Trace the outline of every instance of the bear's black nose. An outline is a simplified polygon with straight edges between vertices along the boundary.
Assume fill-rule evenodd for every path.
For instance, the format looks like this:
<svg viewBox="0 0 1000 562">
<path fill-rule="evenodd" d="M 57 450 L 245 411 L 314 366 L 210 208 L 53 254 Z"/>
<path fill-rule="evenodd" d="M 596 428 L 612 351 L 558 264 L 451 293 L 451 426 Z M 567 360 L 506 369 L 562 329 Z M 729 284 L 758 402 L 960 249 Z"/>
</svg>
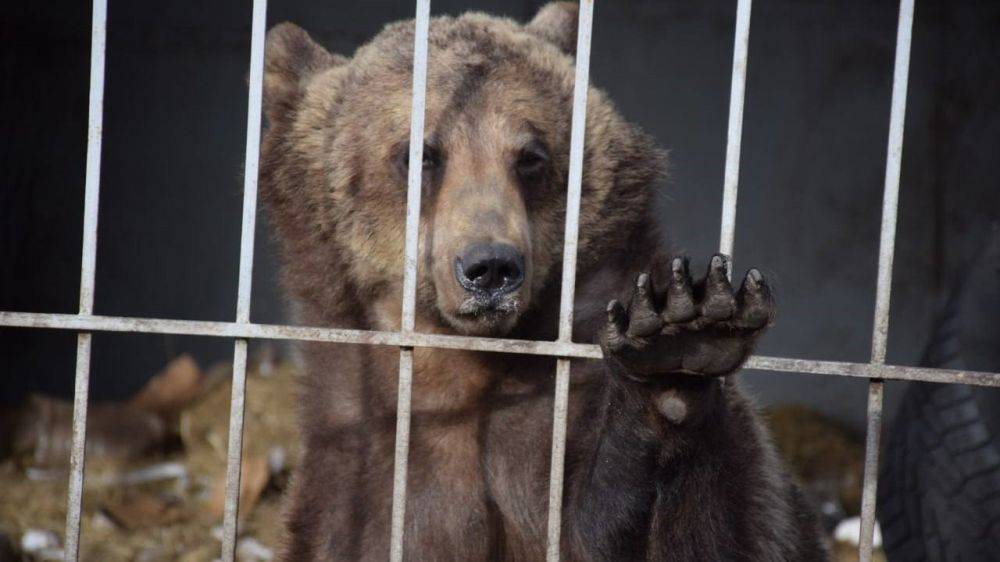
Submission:
<svg viewBox="0 0 1000 562">
<path fill-rule="evenodd" d="M 455 275 L 460 285 L 468 291 L 494 297 L 516 290 L 524 281 L 524 259 L 521 253 L 511 245 L 494 243 L 478 243 L 468 246 L 455 260 Z"/>
</svg>

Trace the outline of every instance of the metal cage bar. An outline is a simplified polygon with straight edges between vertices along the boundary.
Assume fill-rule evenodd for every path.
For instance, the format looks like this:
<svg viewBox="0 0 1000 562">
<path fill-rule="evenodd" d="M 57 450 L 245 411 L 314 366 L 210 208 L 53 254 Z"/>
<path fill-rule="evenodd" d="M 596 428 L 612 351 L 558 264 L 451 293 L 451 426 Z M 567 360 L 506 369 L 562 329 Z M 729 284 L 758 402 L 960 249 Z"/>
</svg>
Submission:
<svg viewBox="0 0 1000 562">
<path fill-rule="evenodd" d="M 107 0 L 94 0 L 92 10 L 91 49 L 87 158 L 86 163 L 84 212 L 79 305 L 79 316 L 84 317 L 92 315 L 94 302 L 97 236 L 103 128 L 103 109 L 105 72 Z M 90 332 L 78 333 L 75 373 L 72 436 L 65 531 L 65 555 L 67 560 L 77 560 L 80 541 L 80 525 L 85 463 L 85 451 L 92 336 Z"/>
<path fill-rule="evenodd" d="M 415 310 L 418 252 L 424 129 L 430 0 L 417 0 L 415 18 L 410 135 L 404 257 L 404 270 L 400 335 L 413 334 L 415 326 Z M 390 544 L 390 561 L 401 562 L 403 558 L 403 540 L 405 516 L 408 456 L 410 433 L 413 360 L 413 348 L 409 346 L 400 346 L 394 465 Z"/>
<path fill-rule="evenodd" d="M 749 30 L 752 0 L 739 0 L 737 7 L 736 22 L 734 36 L 734 50 L 732 72 L 724 182 L 724 188 L 720 237 L 720 253 L 730 257 L 728 272 L 731 278 L 733 273 L 732 257 L 735 243 L 735 227 L 737 204 L 746 77 L 748 60 Z"/>
<path fill-rule="evenodd" d="M 579 9 L 575 64 L 574 86 L 564 240 L 558 342 L 571 344 L 575 292 L 579 223 L 582 185 L 590 54 L 593 18 L 594 0 L 581 0 Z M 560 557 L 560 547 L 565 451 L 567 432 L 568 404 L 570 381 L 570 358 L 560 357 L 557 361 L 553 402 L 553 420 L 549 488 L 547 532 L 547 562 L 557 562 Z"/>
<path fill-rule="evenodd" d="M 602 353 L 598 345 L 552 341 L 541 341 L 415 333 L 405 335 L 395 332 L 246 323 L 97 316 L 81 316 L 73 314 L 9 312 L 0 311 L 0 327 L 51 329 L 91 332 L 117 332 L 182 335 L 208 337 L 301 341 L 406 347 L 420 347 L 591 359 L 601 359 Z M 1000 373 L 864 363 L 787 358 L 755 355 L 749 358 L 744 368 L 782 372 L 896 380 L 962 384 L 993 387 L 1000 387 Z"/>
<path fill-rule="evenodd" d="M 872 339 L 871 361 L 872 365 L 884 365 L 886 356 L 894 251 L 898 212 L 898 201 L 905 122 L 905 116 L 914 8 L 914 0 L 900 0 L 887 150 L 875 309 Z M 859 558 L 860 562 L 870 562 L 873 555 L 873 540 L 875 520 L 880 438 L 881 436 L 884 381 L 880 378 L 872 378 L 869 382 L 863 483 Z"/>
<path fill-rule="evenodd" d="M 263 67 L 265 40 L 267 0 L 253 0 L 252 19 L 244 176 L 243 207 L 236 318 L 236 324 L 249 324 L 255 241 L 262 103 Z M 234 351 L 228 436 L 225 498 L 223 520 L 222 559 L 226 562 L 234 562 L 238 533 L 238 519 L 241 482 L 242 448 L 245 406 L 248 341 L 245 337 L 234 340 Z"/>
<path fill-rule="evenodd" d="M 557 358 L 550 482 L 547 556 L 550 561 L 558 560 L 570 366 L 570 358 L 597 359 L 603 355 L 597 345 L 572 343 L 572 320 L 589 61 L 594 0 L 583 0 L 580 6 L 568 188 L 559 335 L 557 341 L 534 341 L 415 333 L 415 295 L 420 202 L 420 166 L 412 166 L 408 176 L 406 237 L 401 325 L 398 332 L 256 324 L 249 321 L 257 190 L 266 0 L 254 0 L 239 288 L 235 323 L 100 316 L 93 315 L 103 107 L 107 0 L 94 0 L 92 20 L 89 121 L 79 313 L 75 315 L 0 311 L 0 326 L 78 331 L 73 428 L 66 525 L 66 560 L 78 559 L 85 452 L 87 402 L 92 332 L 122 332 L 224 337 L 234 339 L 234 367 L 223 538 L 223 559 L 233 561 L 236 542 L 247 350 L 250 338 L 395 346 L 400 348 L 400 362 L 390 555 L 393 562 L 402 560 L 413 348 L 420 347 L 553 356 Z M 871 362 L 860 363 L 751 356 L 746 368 L 786 372 L 869 378 L 869 390 L 860 559 L 871 560 L 883 383 L 887 379 L 1000 387 L 1000 373 L 885 365 L 887 336 L 914 1 L 900 1 L 889 132 Z M 733 254 L 751 0 L 739 0 L 737 7 L 720 246 L 722 254 Z M 428 35 L 430 0 L 416 0 L 410 162 L 422 161 Z"/>
</svg>

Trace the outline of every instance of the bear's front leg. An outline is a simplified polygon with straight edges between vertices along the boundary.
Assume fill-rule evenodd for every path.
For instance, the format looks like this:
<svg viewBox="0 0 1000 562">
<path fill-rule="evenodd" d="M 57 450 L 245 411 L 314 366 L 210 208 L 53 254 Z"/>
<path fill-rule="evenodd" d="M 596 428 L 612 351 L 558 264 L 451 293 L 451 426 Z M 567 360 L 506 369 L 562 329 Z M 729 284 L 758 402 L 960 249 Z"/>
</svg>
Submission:
<svg viewBox="0 0 1000 562">
<path fill-rule="evenodd" d="M 656 542 L 671 542 L 671 560 L 701 559 L 730 540 L 722 538 L 735 532 L 720 522 L 740 508 L 724 505 L 732 495 L 726 489 L 754 459 L 739 453 L 744 443 L 751 452 L 754 437 L 741 431 L 738 420 L 730 415 L 723 378 L 739 368 L 772 318 L 773 308 L 769 288 L 759 272 L 751 268 L 735 293 L 728 280 L 726 257 L 715 255 L 703 280 L 692 282 L 685 259 L 675 258 L 662 269 L 639 274 L 622 300 L 612 300 L 607 307 L 607 322 L 600 337 L 607 377 L 588 409 L 593 423 L 584 432 L 571 488 L 572 538 L 583 559 L 601 560 L 659 559 Z M 696 543 L 702 545 L 689 557 L 682 553 Z M 730 455 L 743 457 L 738 464 L 726 460 Z"/>
</svg>

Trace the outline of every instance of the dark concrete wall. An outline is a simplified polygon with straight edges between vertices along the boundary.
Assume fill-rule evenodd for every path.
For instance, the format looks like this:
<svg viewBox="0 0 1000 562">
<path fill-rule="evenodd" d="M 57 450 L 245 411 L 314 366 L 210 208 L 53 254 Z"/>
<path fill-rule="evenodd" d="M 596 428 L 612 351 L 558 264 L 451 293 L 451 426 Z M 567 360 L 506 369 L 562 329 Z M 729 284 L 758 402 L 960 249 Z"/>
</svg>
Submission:
<svg viewBox="0 0 1000 562">
<path fill-rule="evenodd" d="M 760 352 L 798 357 L 865 361 L 870 347 L 897 2 L 896 1 L 757 2 L 752 20 L 735 263 L 738 269 L 759 265 L 777 285 L 781 314 Z M 249 2 L 152 2 L 116 0 L 110 6 L 96 313 L 228 321 L 234 318 L 240 223 L 250 16 Z M 890 362 L 916 363 L 941 290 L 979 248 L 990 221 L 1000 216 L 997 149 L 1000 123 L 1000 6 L 987 1 L 919 1 L 914 34 L 889 350 Z M 76 312 L 89 66 L 89 5 L 62 1 L 48 4 L 7 2 L 0 13 L 0 309 Z M 659 209 L 675 240 L 702 264 L 718 243 L 735 2 L 641 1 L 597 3 L 592 80 L 610 93 L 626 116 L 642 124 L 672 151 L 672 174 Z M 228 357 L 231 344 L 206 338 L 100 334 L 95 337 L 92 386 L 94 398 L 125 397 L 174 354 L 191 350 L 204 362 Z M 75 349 L 73 334 L 0 329 L 0 398 L 8 403 L 29 391 L 70 393 Z M 334 51 L 349 53 L 388 22 L 412 16 L 408 1 L 319 2 L 273 0 L 268 22 L 296 21 Z M 805 401 L 858 427 L 864 415 L 865 382 L 828 377 L 750 373 L 745 378 L 765 402 Z M 266 229 L 261 225 L 254 279 L 253 320 L 276 323 L 283 319 Z M 434 12 L 458 13 L 472 7 L 527 20 L 542 2 L 435 0 Z"/>
</svg>

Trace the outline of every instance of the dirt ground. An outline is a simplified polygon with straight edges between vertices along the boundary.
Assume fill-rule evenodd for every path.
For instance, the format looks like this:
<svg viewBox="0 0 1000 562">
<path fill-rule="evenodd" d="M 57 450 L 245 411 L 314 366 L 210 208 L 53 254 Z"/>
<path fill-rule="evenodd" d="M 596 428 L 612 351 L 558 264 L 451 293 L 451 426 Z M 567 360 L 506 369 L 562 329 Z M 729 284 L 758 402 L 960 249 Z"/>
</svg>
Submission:
<svg viewBox="0 0 1000 562">
<path fill-rule="evenodd" d="M 81 560 L 99 562 L 128 561 L 157 562 L 161 561 L 208 562 L 219 558 L 229 416 L 231 366 L 222 364 L 203 371 L 188 357 L 182 356 L 171 363 L 127 404 L 92 405 L 88 419 L 89 433 L 82 521 Z M 62 560 L 63 528 L 65 524 L 68 456 L 72 405 L 37 396 L 19 414 L 6 460 L 0 461 L 0 562 Z M 273 352 L 266 350 L 251 362 L 247 384 L 238 559 L 247 562 L 275 559 L 280 543 L 282 494 L 287 487 L 289 472 L 298 454 L 294 406 L 295 370 L 289 362 L 276 360 Z M 828 527 L 859 512 L 863 449 L 859 438 L 816 413 L 800 407 L 777 407 L 766 412 L 778 446 L 823 513 Z M 857 546 L 842 542 L 835 545 L 836 562 L 857 560 Z M 885 560 L 880 551 L 874 560 Z"/>
</svg>

